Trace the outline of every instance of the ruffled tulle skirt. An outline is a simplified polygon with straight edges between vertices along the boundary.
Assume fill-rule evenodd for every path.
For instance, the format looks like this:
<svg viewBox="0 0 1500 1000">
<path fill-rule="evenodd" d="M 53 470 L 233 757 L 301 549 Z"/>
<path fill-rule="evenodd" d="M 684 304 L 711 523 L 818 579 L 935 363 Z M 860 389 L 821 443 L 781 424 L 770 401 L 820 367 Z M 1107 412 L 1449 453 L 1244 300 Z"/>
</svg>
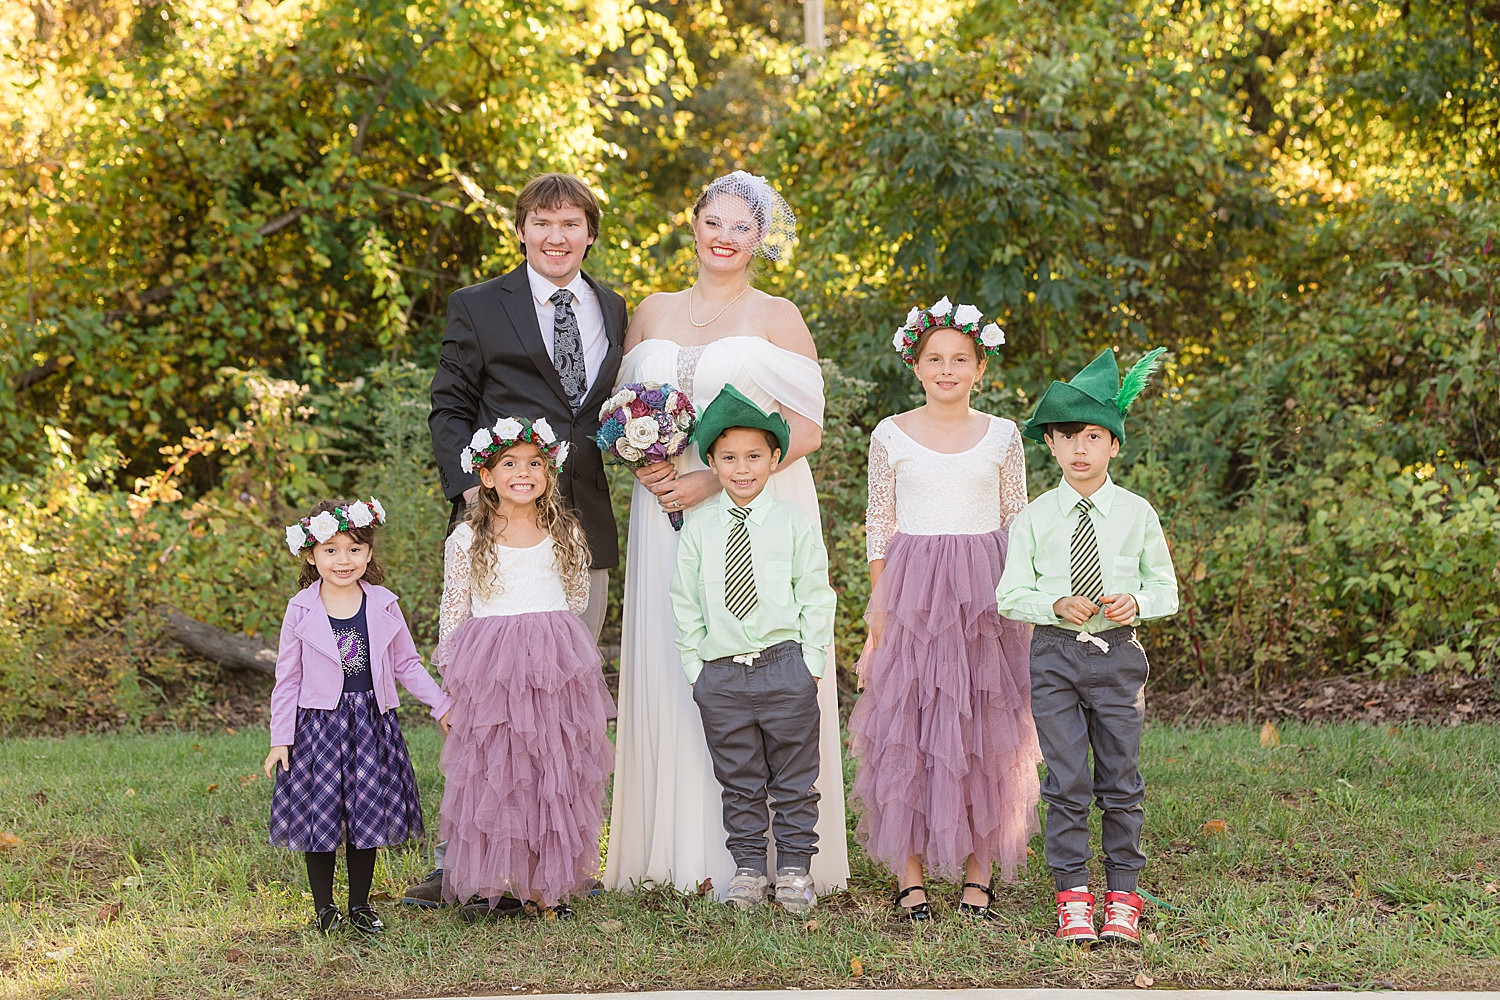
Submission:
<svg viewBox="0 0 1500 1000">
<path fill-rule="evenodd" d="M 441 759 L 446 785 L 440 811 L 440 835 L 448 840 L 444 871 L 444 895 L 450 901 L 465 901 L 475 895 L 493 900 L 507 893 L 524 900 L 537 895 L 546 906 L 555 905 L 598 875 L 605 784 L 613 764 L 613 750 L 605 729 L 615 709 L 601 676 L 601 657 L 583 621 L 569 612 L 557 611 L 469 619 L 455 629 L 445 647 L 444 685 L 455 702 Z"/>
<path fill-rule="evenodd" d="M 857 669 L 866 686 L 850 717 L 851 751 L 859 761 L 852 793 L 862 807 L 857 833 L 869 854 L 899 872 L 910 855 L 922 855 L 929 870 L 957 880 L 970 853 L 984 866 L 999 864 L 1002 879 L 1010 880 L 1025 863 L 1028 839 L 1039 830 L 1038 815 L 1040 751 L 1030 709 L 1029 666 L 1030 626 L 1000 616 L 995 593 L 1004 564 L 1008 534 L 1003 530 L 980 535 L 894 535 L 887 548 L 885 567 L 868 605 L 867 620 L 880 642 L 868 645 Z"/>
</svg>

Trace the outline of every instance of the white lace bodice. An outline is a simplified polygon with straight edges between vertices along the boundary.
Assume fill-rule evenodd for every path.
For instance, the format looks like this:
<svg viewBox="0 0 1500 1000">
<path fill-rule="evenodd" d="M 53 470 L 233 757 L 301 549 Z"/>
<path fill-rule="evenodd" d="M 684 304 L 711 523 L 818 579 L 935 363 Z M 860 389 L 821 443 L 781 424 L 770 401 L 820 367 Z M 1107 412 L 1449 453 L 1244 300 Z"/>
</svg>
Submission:
<svg viewBox="0 0 1500 1000">
<path fill-rule="evenodd" d="M 496 577 L 488 597 L 478 596 L 472 585 L 470 552 L 474 538 L 473 528 L 466 522 L 455 529 L 445 543 L 445 578 L 440 610 L 439 635 L 440 644 L 461 622 L 471 617 L 484 617 L 554 611 L 570 611 L 581 615 L 587 606 L 589 583 L 586 572 L 579 580 L 564 581 L 557 569 L 553 543 L 550 537 L 529 548 L 500 547 L 501 556 L 496 562 Z"/>
<path fill-rule="evenodd" d="M 1023 441 L 1014 422 L 991 416 L 988 430 L 974 447 L 954 455 L 934 451 L 913 440 L 888 416 L 872 432 L 869 453 L 867 526 L 867 559 L 883 559 L 888 541 L 897 530 L 909 535 L 983 534 L 1008 527 L 1028 502 Z"/>
</svg>

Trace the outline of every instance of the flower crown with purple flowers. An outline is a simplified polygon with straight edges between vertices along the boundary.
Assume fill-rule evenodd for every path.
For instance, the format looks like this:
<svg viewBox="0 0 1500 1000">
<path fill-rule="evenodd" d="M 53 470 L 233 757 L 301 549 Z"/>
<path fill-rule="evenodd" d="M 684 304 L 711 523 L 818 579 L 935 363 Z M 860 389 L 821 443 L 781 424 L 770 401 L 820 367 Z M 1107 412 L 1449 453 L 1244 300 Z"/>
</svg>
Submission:
<svg viewBox="0 0 1500 1000">
<path fill-rule="evenodd" d="M 479 428 L 463 451 L 460 460 L 463 471 L 471 474 L 481 468 L 494 455 L 520 443 L 532 443 L 552 461 L 555 469 L 561 470 L 569 453 L 569 443 L 560 440 L 544 417 L 533 421 L 524 417 L 503 417 L 490 428 Z"/>
<path fill-rule="evenodd" d="M 994 321 L 980 328 L 985 319 L 982 311 L 973 305 L 961 304 L 955 307 L 946 296 L 926 310 L 914 307 L 907 315 L 905 324 L 898 328 L 893 339 L 893 345 L 909 369 L 914 369 L 916 363 L 915 348 L 923 333 L 936 328 L 951 328 L 970 335 L 987 355 L 996 355 L 1005 341 L 1004 331 Z"/>
<path fill-rule="evenodd" d="M 379 526 L 385 524 L 386 516 L 383 506 L 373 496 L 367 501 L 355 501 L 330 511 L 326 511 L 301 519 L 298 523 L 286 526 L 285 531 L 286 544 L 293 555 L 299 555 L 307 549 L 326 542 L 336 534 L 374 525 Z"/>
</svg>

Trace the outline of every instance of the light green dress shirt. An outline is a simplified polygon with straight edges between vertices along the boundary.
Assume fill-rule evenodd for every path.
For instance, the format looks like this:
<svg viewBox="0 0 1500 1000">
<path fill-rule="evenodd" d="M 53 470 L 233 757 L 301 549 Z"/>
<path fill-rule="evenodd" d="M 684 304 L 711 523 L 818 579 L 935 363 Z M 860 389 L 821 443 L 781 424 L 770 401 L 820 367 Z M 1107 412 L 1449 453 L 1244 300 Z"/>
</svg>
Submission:
<svg viewBox="0 0 1500 1000">
<path fill-rule="evenodd" d="M 1080 495 L 1065 482 L 1031 502 L 1016 518 L 1010 528 L 1006 564 L 996 591 L 999 613 L 1014 620 L 1097 633 L 1122 626 L 1106 619 L 1101 611 L 1082 627 L 1056 617 L 1052 609 L 1056 600 L 1073 595 L 1070 563 L 1071 541 L 1078 524 Z M 1094 506 L 1089 512 L 1097 539 L 1105 595 L 1128 593 L 1138 602 L 1138 621 L 1170 616 L 1178 610 L 1178 593 L 1175 572 L 1158 516 L 1149 502 L 1108 480 L 1091 496 Z"/>
<path fill-rule="evenodd" d="M 833 635 L 836 595 L 829 583 L 827 553 L 818 527 L 798 508 L 763 491 L 750 502 L 746 524 L 750 538 L 757 604 L 742 622 L 725 607 L 725 558 L 734 502 L 725 492 L 689 515 L 679 538 L 677 564 L 670 592 L 684 669 L 690 683 L 695 683 L 705 661 L 757 652 L 787 640 L 799 643 L 812 676 L 822 677 Z"/>
</svg>

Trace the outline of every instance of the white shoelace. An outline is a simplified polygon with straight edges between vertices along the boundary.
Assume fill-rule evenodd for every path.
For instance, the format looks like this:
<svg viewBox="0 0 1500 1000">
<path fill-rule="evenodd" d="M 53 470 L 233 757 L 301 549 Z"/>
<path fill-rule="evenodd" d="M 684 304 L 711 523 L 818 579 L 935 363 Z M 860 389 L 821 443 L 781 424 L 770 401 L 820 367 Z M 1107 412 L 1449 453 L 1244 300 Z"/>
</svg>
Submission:
<svg viewBox="0 0 1500 1000">
<path fill-rule="evenodd" d="M 1092 931 L 1091 906 L 1089 902 L 1080 900 L 1063 903 L 1060 907 L 1061 927 L 1065 930 L 1081 927 L 1086 927 Z"/>
<path fill-rule="evenodd" d="M 1138 911 L 1128 903 L 1121 901 L 1106 902 L 1106 909 L 1107 923 L 1118 923 L 1134 927 L 1138 916 Z"/>
</svg>

